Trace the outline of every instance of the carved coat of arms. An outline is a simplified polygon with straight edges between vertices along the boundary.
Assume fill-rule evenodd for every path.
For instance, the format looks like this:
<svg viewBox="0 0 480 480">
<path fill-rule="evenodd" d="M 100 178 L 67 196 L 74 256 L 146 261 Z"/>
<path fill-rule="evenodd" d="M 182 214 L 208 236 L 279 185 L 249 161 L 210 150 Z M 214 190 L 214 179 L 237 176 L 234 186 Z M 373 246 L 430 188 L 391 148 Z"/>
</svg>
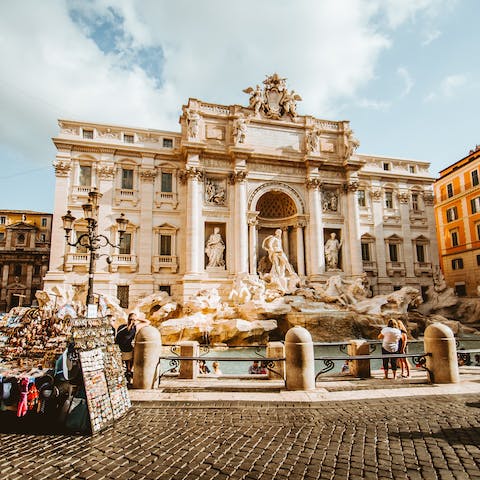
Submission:
<svg viewBox="0 0 480 480">
<path fill-rule="evenodd" d="M 297 116 L 296 107 L 296 102 L 303 99 L 293 89 L 290 93 L 286 87 L 286 79 L 280 77 L 276 72 L 272 75 L 267 77 L 263 82 L 265 86 L 263 91 L 258 84 L 255 89 L 250 87 L 242 91 L 250 95 L 250 107 L 254 109 L 255 115 L 262 113 L 269 118 L 278 119 L 287 114 L 294 118 Z"/>
</svg>

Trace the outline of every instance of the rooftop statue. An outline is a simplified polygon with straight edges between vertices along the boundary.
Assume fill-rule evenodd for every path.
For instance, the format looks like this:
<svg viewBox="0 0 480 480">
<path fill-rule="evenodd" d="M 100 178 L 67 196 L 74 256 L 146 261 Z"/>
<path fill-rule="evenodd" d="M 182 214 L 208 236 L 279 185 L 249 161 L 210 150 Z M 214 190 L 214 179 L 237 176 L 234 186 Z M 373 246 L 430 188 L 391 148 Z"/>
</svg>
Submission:
<svg viewBox="0 0 480 480">
<path fill-rule="evenodd" d="M 263 90 L 258 84 L 256 88 L 250 87 L 243 90 L 243 92 L 249 94 L 250 98 L 249 102 L 250 106 L 254 111 L 254 116 L 259 116 L 260 113 L 269 118 L 278 119 L 288 114 L 293 119 L 297 116 L 296 107 L 296 102 L 302 100 L 301 96 L 293 90 L 289 92 L 286 86 L 286 78 L 281 78 L 276 72 L 272 75 L 267 77 L 263 82 L 265 86 Z"/>
</svg>

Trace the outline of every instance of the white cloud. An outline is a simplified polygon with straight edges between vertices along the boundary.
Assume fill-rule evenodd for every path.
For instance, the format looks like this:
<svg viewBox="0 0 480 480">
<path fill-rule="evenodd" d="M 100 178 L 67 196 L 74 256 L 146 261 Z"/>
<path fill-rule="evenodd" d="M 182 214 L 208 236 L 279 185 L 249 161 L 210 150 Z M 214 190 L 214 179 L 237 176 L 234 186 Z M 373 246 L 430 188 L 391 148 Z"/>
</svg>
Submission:
<svg viewBox="0 0 480 480">
<path fill-rule="evenodd" d="M 456 75 L 451 75 L 444 78 L 437 89 L 429 93 L 424 99 L 425 102 L 429 102 L 441 98 L 447 98 L 455 96 L 463 86 L 467 84 L 467 75 L 463 74 L 454 74 Z"/>
<path fill-rule="evenodd" d="M 391 106 L 391 102 L 382 101 L 378 100 L 367 99 L 363 98 L 356 101 L 356 106 L 363 108 L 382 111 L 388 110 Z"/>
<path fill-rule="evenodd" d="M 404 67 L 398 67 L 397 72 L 404 81 L 405 86 L 401 94 L 401 98 L 409 94 L 414 84 L 414 82 L 408 70 Z"/>
<path fill-rule="evenodd" d="M 429 45 L 443 34 L 438 30 L 429 30 L 423 33 L 424 41 L 423 39 L 422 44 L 423 46 L 427 46 Z"/>
</svg>

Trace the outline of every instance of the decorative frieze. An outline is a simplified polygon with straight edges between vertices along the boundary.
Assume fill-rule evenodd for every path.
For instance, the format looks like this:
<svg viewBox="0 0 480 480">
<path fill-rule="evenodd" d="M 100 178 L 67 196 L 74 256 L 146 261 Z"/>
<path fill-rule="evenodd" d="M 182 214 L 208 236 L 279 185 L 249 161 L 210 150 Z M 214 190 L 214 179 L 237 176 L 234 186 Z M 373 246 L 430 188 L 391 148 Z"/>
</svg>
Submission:
<svg viewBox="0 0 480 480">
<path fill-rule="evenodd" d="M 102 180 L 109 180 L 113 178 L 115 171 L 115 167 L 112 165 L 99 165 L 97 168 L 97 173 L 98 177 Z"/>
<path fill-rule="evenodd" d="M 157 175 L 157 171 L 154 169 L 141 169 L 140 172 L 140 176 L 143 181 L 152 182 L 153 182 L 155 178 Z"/>
<path fill-rule="evenodd" d="M 383 194 L 382 190 L 378 188 L 375 188 L 370 190 L 370 194 L 373 201 L 377 201 L 378 202 L 382 200 Z"/>
<path fill-rule="evenodd" d="M 209 178 L 205 178 L 204 185 L 204 200 L 205 204 L 210 205 L 219 205 L 223 206 L 226 202 L 226 189 L 225 180 L 221 180 Z"/>
<path fill-rule="evenodd" d="M 434 194 L 430 192 L 425 192 L 423 195 L 423 200 L 425 205 L 432 206 L 434 205 Z"/>
<path fill-rule="evenodd" d="M 408 192 L 399 192 L 397 195 L 397 197 L 400 203 L 405 204 L 406 204 L 409 202 L 410 196 Z"/>
</svg>

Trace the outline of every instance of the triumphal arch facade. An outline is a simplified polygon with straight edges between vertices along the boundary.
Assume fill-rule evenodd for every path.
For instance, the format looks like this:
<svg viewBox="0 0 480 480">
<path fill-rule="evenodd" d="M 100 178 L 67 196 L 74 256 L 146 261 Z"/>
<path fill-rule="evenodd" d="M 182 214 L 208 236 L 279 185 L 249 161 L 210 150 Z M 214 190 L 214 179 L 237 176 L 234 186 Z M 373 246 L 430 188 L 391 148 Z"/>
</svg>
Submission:
<svg viewBox="0 0 480 480">
<path fill-rule="evenodd" d="M 265 240 L 276 236 L 300 283 L 323 284 L 331 275 L 341 275 L 347 279 L 366 275 L 375 294 L 389 292 L 406 284 L 425 290 L 432 282 L 432 273 L 438 262 L 433 209 L 432 181 L 427 162 L 361 154 L 356 151 L 359 146 L 348 121 L 330 121 L 296 113 L 300 95 L 288 87 L 285 79 L 274 73 L 254 87 L 245 88 L 247 105 L 217 105 L 190 98 L 182 108 L 179 132 L 132 128 L 64 120 L 59 121 L 60 133 L 53 140 L 57 148 L 55 206 L 50 269 L 45 279 L 46 289 L 60 282 L 78 286 L 86 281 L 87 253 L 65 244 L 60 218 L 69 209 L 76 218 L 74 233 L 79 236 L 85 228 L 81 207 L 93 187 L 101 193 L 98 229 L 115 243 L 117 236 L 115 219 L 122 211 L 129 220 L 126 238 L 120 251 L 112 249 L 96 261 L 95 286 L 96 292 L 119 296 L 124 304 L 162 289 L 183 300 L 205 288 L 216 288 L 225 299 L 241 278 L 268 278 L 273 263 Z"/>
</svg>

